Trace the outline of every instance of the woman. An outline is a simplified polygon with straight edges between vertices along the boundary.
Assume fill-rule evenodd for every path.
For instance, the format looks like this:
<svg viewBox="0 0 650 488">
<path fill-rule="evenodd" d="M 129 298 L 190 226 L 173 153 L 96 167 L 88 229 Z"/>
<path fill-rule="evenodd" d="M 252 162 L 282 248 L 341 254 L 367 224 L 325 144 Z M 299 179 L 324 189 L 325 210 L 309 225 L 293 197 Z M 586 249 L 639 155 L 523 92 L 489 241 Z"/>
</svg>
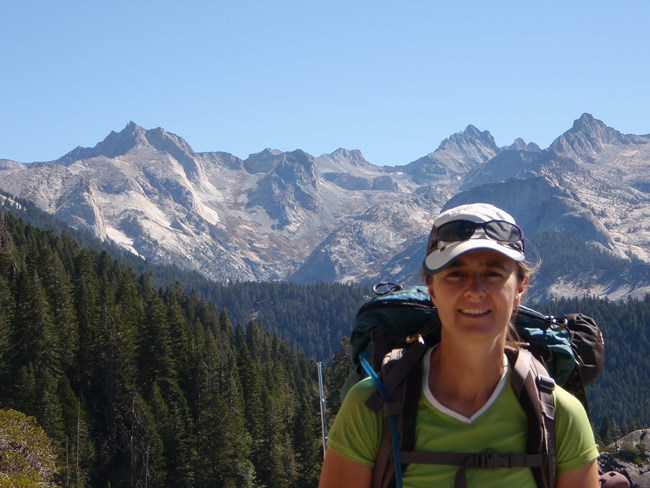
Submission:
<svg viewBox="0 0 650 488">
<path fill-rule="evenodd" d="M 429 293 L 438 310 L 442 325 L 440 345 L 428 351 L 423 360 L 423 391 L 418 406 L 415 450 L 449 452 L 482 452 L 490 448 L 499 453 L 526 453 L 527 418 L 510 385 L 508 363 L 505 351 L 513 315 L 528 284 L 529 269 L 525 264 L 523 234 L 509 214 L 489 204 L 471 204 L 450 209 L 440 214 L 434 221 L 423 266 Z M 381 417 L 366 406 L 365 401 L 376 390 L 371 380 L 363 380 L 350 389 L 328 437 L 328 448 L 321 475 L 319 488 L 370 487 L 374 462 L 381 434 Z M 553 392 L 556 410 L 557 484 L 559 488 L 598 488 L 597 449 L 587 416 L 580 402 L 560 387 Z M 467 468 L 467 487 L 536 487 L 530 468 L 503 468 L 493 469 Z M 403 475 L 403 487 L 453 487 L 458 466 L 427 464 L 409 464 Z"/>
</svg>

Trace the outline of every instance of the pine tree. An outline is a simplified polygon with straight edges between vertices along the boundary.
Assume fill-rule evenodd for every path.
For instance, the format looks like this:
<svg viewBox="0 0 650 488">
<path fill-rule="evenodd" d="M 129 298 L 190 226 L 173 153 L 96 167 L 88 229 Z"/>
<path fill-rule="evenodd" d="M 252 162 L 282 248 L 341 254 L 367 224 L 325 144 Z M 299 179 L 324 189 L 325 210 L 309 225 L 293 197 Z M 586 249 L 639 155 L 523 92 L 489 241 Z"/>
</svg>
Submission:
<svg viewBox="0 0 650 488">
<path fill-rule="evenodd" d="M 11 281 L 16 277 L 18 270 L 18 252 L 12 235 L 4 212 L 0 209 L 0 277 L 4 277 L 7 281 Z"/>
<path fill-rule="evenodd" d="M 245 427 L 244 401 L 234 359 L 226 357 L 232 354 L 227 348 L 221 348 L 212 333 L 208 332 L 203 340 L 200 381 L 200 396 L 199 415 L 197 425 L 198 457 L 199 461 L 197 472 L 199 481 L 198 486 L 205 487 L 254 487 L 254 467 L 250 460 L 251 438 Z"/>
<path fill-rule="evenodd" d="M 64 437 L 63 428 L 62 409 L 58 395 L 58 385 L 62 375 L 60 359 L 61 353 L 59 339 L 34 261 L 30 260 L 27 266 L 19 272 L 16 289 L 16 312 L 13 322 L 13 333 L 12 344 L 14 376 L 17 380 L 13 397 L 17 409 L 35 417 L 51 437 L 58 441 Z M 63 448 L 62 444 L 56 443 L 57 450 L 61 452 Z"/>
<path fill-rule="evenodd" d="M 64 456 L 59 455 L 60 477 L 63 486 L 70 487 L 84 487 L 90 479 L 90 473 L 95 460 L 95 449 L 89 426 L 87 411 L 81 404 L 68 382 L 67 377 L 59 383 L 59 397 L 61 401 L 65 433 L 64 446 Z"/>
<path fill-rule="evenodd" d="M 351 366 L 350 355 L 350 342 L 347 336 L 341 341 L 342 349 L 335 353 L 331 368 L 327 371 L 326 380 L 326 384 L 327 410 L 330 421 L 335 417 L 339 410 L 342 400 L 339 395 L 345 384 L 349 374 Z"/>
<path fill-rule="evenodd" d="M 75 314 L 73 299 L 73 287 L 70 277 L 64 268 L 62 261 L 49 247 L 42 251 L 38 264 L 39 274 L 42 278 L 43 287 L 47 296 L 53 322 L 58 330 L 58 334 L 61 353 L 61 364 L 64 370 L 69 372 L 73 368 L 74 358 L 78 352 L 77 320 Z"/>
<path fill-rule="evenodd" d="M 98 371 L 97 358 L 99 353 L 97 340 L 100 316 L 98 303 L 99 297 L 99 283 L 94 267 L 93 259 L 89 250 L 83 248 L 75 258 L 75 266 L 73 279 L 74 287 L 74 301 L 78 331 L 78 353 L 76 357 L 75 375 L 72 379 L 73 386 L 78 395 L 84 398 L 91 399 L 98 393 L 95 389 L 96 381 L 96 375 Z"/>
<path fill-rule="evenodd" d="M 236 350 L 238 353 L 238 363 L 239 375 L 241 379 L 244 398 L 246 399 L 244 407 L 244 413 L 247 429 L 251 437 L 251 459 L 254 466 L 260 466 L 265 456 L 263 442 L 265 409 L 263 400 L 264 390 L 263 380 L 259 363 L 253 360 L 246 342 L 242 328 L 239 324 L 235 331 L 235 336 Z"/>
<path fill-rule="evenodd" d="M 138 343 L 138 355 L 140 383 L 147 398 L 152 398 L 153 389 L 155 384 L 164 381 L 170 383 L 175 383 L 177 377 L 172 345 L 172 340 L 167 319 L 167 310 L 159 294 L 152 290 L 150 285 L 145 281 L 144 286 L 145 296 L 150 297 L 146 303 L 143 321 L 139 332 Z"/>
<path fill-rule="evenodd" d="M 315 394 L 315 388 L 310 388 L 307 384 L 303 384 L 297 392 L 297 413 L 292 420 L 292 444 L 296 454 L 297 472 L 297 477 L 292 486 L 297 487 L 316 487 L 318 483 L 322 458 L 322 449 L 320 441 L 321 431 L 319 400 Z"/>
<path fill-rule="evenodd" d="M 4 277 L 0 276 L 0 407 L 9 396 L 9 392 L 7 386 L 9 382 L 9 372 L 11 348 L 11 336 L 10 321 L 12 320 L 14 303 L 9 284 Z"/>
</svg>

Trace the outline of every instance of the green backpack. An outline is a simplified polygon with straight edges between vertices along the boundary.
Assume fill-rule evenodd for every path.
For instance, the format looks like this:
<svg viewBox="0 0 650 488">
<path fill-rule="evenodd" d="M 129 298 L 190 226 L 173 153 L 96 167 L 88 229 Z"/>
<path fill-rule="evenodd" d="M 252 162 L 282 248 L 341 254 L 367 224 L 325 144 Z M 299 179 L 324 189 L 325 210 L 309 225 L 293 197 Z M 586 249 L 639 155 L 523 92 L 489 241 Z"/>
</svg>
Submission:
<svg viewBox="0 0 650 488">
<path fill-rule="evenodd" d="M 553 487 L 556 481 L 553 390 L 556 383 L 573 393 L 588 408 L 585 386 L 598 375 L 604 363 L 604 344 L 601 331 L 593 319 L 582 314 L 569 314 L 559 319 L 519 305 L 514 326 L 522 340 L 520 350 L 506 349 L 512 369 L 511 380 L 513 388 L 529 419 L 527 454 L 453 453 L 415 451 L 415 417 L 421 389 L 421 361 L 426 350 L 440 341 L 440 319 L 425 286 L 402 287 L 391 283 L 380 283 L 374 287 L 376 296 L 359 308 L 350 340 L 352 368 L 341 394 L 343 398 L 351 386 L 365 376 L 371 376 L 378 390 L 366 403 L 374 411 L 384 410 L 382 436 L 373 474 L 373 488 L 401 487 L 401 474 L 409 463 L 457 464 L 456 488 L 466 487 L 465 472 L 467 468 L 530 467 L 539 487 Z"/>
</svg>

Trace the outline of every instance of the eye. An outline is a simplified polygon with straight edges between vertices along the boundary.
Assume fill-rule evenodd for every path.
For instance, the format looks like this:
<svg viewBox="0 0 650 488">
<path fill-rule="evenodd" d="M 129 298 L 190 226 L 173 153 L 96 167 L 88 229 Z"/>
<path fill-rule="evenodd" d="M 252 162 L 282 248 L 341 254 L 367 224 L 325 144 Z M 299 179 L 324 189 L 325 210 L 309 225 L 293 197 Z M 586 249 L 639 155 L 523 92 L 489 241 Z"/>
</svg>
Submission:
<svg viewBox="0 0 650 488">
<path fill-rule="evenodd" d="M 450 279 L 453 280 L 462 278 L 464 276 L 464 272 L 460 270 L 455 269 L 453 270 L 448 270 L 444 276 L 446 279 Z"/>
<path fill-rule="evenodd" d="M 486 271 L 486 276 L 491 279 L 501 279 L 505 278 L 505 273 L 502 271 L 498 269 L 491 269 Z"/>
</svg>

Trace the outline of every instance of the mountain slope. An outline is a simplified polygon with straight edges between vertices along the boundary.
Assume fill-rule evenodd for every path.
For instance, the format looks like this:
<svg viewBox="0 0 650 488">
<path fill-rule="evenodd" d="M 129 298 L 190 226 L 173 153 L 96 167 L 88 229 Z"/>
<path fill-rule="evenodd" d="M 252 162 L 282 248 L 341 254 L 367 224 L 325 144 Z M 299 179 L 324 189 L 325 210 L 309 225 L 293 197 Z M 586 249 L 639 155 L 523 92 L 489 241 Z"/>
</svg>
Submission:
<svg viewBox="0 0 650 488">
<path fill-rule="evenodd" d="M 519 219 L 530 241 L 529 249 L 545 249 L 536 237 L 552 231 L 565 232 L 577 241 L 594 263 L 602 253 L 620 269 L 635 268 L 634 276 L 612 278 L 612 269 L 586 270 L 579 282 L 561 286 L 550 282 L 562 276 L 561 264 L 554 270 L 541 263 L 546 287 L 538 291 L 539 297 L 565 292 L 575 294 L 596 293 L 615 298 L 643 294 L 648 288 L 645 267 L 650 261 L 650 186 L 650 136 L 623 134 L 585 113 L 545 150 L 517 138 L 510 146 L 498 147 L 490 133 L 470 126 L 444 140 L 436 150 L 404 166 L 380 167 L 367 162 L 359 150 L 341 149 L 316 157 L 299 150 L 288 152 L 268 148 L 245 159 L 223 152 L 196 153 L 182 138 L 159 128 L 148 131 L 131 122 L 120 132 L 113 132 L 93 148 L 77 148 L 55 161 L 26 164 L 0 159 L 0 189 L 28 200 L 76 228 L 84 228 L 149 261 L 178 265 L 222 282 L 245 280 L 293 280 L 300 283 L 324 281 L 355 282 L 387 279 L 411 282 L 418 279 L 422 248 L 432 219 L 442 207 L 455 202 L 487 201 L 506 207 Z M 560 256 L 573 251 L 558 250 Z M 568 239 L 557 244 L 566 247 Z"/>
</svg>

